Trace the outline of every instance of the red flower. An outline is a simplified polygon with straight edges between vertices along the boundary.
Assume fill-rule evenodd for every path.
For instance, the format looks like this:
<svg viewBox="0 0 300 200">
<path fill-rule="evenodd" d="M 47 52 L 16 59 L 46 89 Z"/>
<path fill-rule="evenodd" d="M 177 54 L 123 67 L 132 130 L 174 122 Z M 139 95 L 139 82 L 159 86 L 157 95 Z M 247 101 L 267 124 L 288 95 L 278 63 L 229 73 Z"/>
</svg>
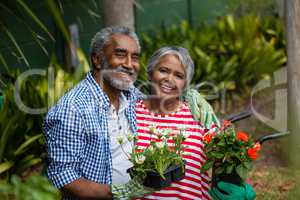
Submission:
<svg viewBox="0 0 300 200">
<path fill-rule="evenodd" d="M 231 122 L 227 120 L 224 120 L 223 123 L 223 127 L 225 128 L 231 125 Z"/>
<path fill-rule="evenodd" d="M 204 138 L 203 138 L 206 143 L 210 143 L 211 140 L 214 134 L 212 133 L 208 133 L 204 135 Z"/>
<path fill-rule="evenodd" d="M 237 133 L 237 137 L 239 141 L 240 140 L 246 142 L 249 140 L 249 136 L 244 132 L 241 131 Z"/>
<path fill-rule="evenodd" d="M 135 151 L 137 153 L 141 153 L 145 150 L 141 149 L 136 148 Z"/>
<path fill-rule="evenodd" d="M 248 156 L 253 160 L 256 160 L 258 156 L 258 154 L 257 149 L 253 148 L 249 148 L 247 152 Z"/>
<path fill-rule="evenodd" d="M 260 151 L 261 147 L 260 143 L 256 142 L 258 143 L 254 143 L 256 144 L 252 147 L 255 149 L 257 150 L 255 151 Z"/>
<path fill-rule="evenodd" d="M 170 152 L 175 152 L 175 147 L 173 146 L 169 146 L 168 148 Z"/>
<path fill-rule="evenodd" d="M 232 125 L 233 124 L 229 121 L 227 120 L 224 120 L 222 126 L 220 127 L 220 131 L 223 131 L 224 130 L 228 127 Z"/>
</svg>

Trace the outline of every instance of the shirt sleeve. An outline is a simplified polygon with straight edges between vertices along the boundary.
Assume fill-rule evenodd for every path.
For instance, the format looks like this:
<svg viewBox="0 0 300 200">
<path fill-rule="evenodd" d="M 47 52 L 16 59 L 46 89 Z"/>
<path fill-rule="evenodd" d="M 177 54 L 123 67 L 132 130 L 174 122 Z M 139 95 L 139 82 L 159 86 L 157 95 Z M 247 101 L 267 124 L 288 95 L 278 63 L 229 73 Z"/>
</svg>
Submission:
<svg viewBox="0 0 300 200">
<path fill-rule="evenodd" d="M 210 105 L 207 103 L 208 105 L 206 106 L 210 108 L 206 108 L 208 109 L 202 111 L 203 113 L 203 120 L 202 124 L 203 123 L 205 127 L 210 128 L 220 127 L 220 123 L 218 119 Z"/>
<path fill-rule="evenodd" d="M 200 93 L 193 89 L 189 89 L 186 93 L 184 97 L 187 102 L 195 120 L 200 122 L 205 128 L 209 129 L 213 127 L 220 127 L 220 123 L 217 117 L 214 112 L 213 108 L 211 106 Z"/>
<path fill-rule="evenodd" d="M 60 105 L 51 109 L 45 119 L 44 126 L 44 130 L 46 142 L 48 159 L 47 160 L 47 173 L 48 177 L 58 189 L 69 183 L 81 177 L 79 170 L 80 163 L 80 159 L 83 153 L 84 143 L 83 125 L 82 120 L 78 112 L 70 105 L 66 105 L 64 106 Z"/>
</svg>

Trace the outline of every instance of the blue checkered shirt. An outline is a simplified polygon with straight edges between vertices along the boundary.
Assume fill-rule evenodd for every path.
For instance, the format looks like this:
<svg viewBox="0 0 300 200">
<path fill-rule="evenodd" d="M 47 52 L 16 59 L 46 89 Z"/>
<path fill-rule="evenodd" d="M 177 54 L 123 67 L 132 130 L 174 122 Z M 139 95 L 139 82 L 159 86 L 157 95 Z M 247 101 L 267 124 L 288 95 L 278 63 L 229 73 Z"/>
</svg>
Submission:
<svg viewBox="0 0 300 200">
<path fill-rule="evenodd" d="M 108 114 L 110 103 L 107 96 L 93 78 L 90 71 L 87 77 L 61 98 L 57 104 L 49 110 L 44 123 L 44 130 L 47 148 L 47 174 L 49 178 L 58 189 L 69 183 L 81 177 L 85 178 L 92 181 L 103 184 L 111 184 L 112 180 L 112 159 L 110 151 L 110 140 L 108 130 Z M 136 119 L 134 109 L 135 102 L 141 93 L 135 88 L 132 88 L 124 94 L 129 102 L 125 112 L 133 132 L 136 133 Z M 73 199 L 65 196 L 64 199 Z"/>
</svg>

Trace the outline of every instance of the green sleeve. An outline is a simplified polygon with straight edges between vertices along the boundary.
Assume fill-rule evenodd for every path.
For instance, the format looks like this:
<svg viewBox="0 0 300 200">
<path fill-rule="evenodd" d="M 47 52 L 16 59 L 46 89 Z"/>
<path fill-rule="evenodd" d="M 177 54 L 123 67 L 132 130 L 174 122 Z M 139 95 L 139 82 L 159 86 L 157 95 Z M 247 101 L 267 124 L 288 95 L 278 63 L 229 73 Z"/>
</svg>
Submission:
<svg viewBox="0 0 300 200">
<path fill-rule="evenodd" d="M 220 123 L 211 106 L 200 93 L 193 89 L 188 89 L 190 90 L 187 90 L 184 96 L 184 98 L 187 102 L 194 118 L 195 120 L 200 122 L 204 127 L 209 129 L 214 124 L 219 127 L 220 125 Z"/>
</svg>

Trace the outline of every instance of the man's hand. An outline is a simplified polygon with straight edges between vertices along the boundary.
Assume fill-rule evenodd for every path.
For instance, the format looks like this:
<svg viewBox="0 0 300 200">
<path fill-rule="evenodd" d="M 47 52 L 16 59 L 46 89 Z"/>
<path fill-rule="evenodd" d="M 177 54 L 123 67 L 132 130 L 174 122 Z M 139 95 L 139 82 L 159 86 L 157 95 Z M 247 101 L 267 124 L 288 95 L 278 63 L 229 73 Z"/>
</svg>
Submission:
<svg viewBox="0 0 300 200">
<path fill-rule="evenodd" d="M 146 187 L 141 184 L 141 180 L 134 178 L 127 183 L 122 185 L 121 184 L 117 185 L 112 185 L 111 187 L 111 191 L 113 195 L 113 199 L 128 200 L 132 199 L 133 198 L 140 198 L 144 196 L 145 195 L 153 193 L 155 190 L 151 188 Z"/>
<path fill-rule="evenodd" d="M 251 200 L 255 199 L 256 195 L 256 194 L 251 185 L 247 184 L 243 184 L 242 186 L 238 186 L 230 183 L 222 182 L 222 181 L 218 183 L 217 187 L 212 188 L 209 192 L 210 196 L 215 200 Z"/>
</svg>

